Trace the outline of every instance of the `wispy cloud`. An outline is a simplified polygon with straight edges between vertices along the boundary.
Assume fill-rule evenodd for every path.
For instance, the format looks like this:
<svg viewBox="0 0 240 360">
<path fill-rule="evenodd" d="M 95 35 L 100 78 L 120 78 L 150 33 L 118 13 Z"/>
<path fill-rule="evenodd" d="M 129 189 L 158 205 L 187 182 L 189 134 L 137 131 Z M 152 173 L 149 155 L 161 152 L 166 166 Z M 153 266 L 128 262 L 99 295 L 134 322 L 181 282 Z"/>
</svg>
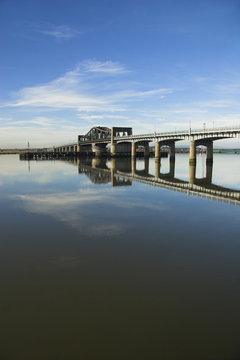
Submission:
<svg viewBox="0 0 240 360">
<path fill-rule="evenodd" d="M 59 109 L 74 109 L 81 113 L 85 112 L 87 113 L 92 112 L 92 115 L 97 112 L 107 113 L 126 111 L 124 103 L 146 97 L 157 96 L 162 99 L 166 94 L 172 93 L 172 90 L 163 88 L 146 90 L 128 90 L 116 91 L 114 88 L 115 84 L 111 82 L 107 92 L 101 91 L 102 85 L 106 80 L 104 75 L 119 75 L 126 71 L 125 67 L 121 64 L 109 61 L 107 62 L 98 62 L 89 60 L 89 61 L 78 64 L 75 69 L 67 72 L 62 76 L 48 83 L 22 89 L 16 93 L 16 100 L 4 105 L 10 107 L 40 108 Z M 103 78 L 100 82 L 95 81 L 94 76 L 89 78 L 89 74 L 98 74 L 102 74 Z"/>
<path fill-rule="evenodd" d="M 34 125 L 41 126 L 39 127 L 51 126 L 57 123 L 58 123 L 55 119 L 51 118 L 51 119 L 44 117 L 35 117 L 35 118 L 28 120 L 21 120 L 13 121 L 9 124 L 13 125 L 11 126 L 16 125 L 25 125 L 29 126 Z"/>
<path fill-rule="evenodd" d="M 122 99 L 131 101 L 133 99 L 148 97 L 153 96 L 158 96 L 158 98 L 162 99 L 166 96 L 165 95 L 172 93 L 174 91 L 171 89 L 164 88 L 160 88 L 158 89 L 154 89 L 142 91 L 127 90 L 113 94 L 112 97 L 113 98 Z"/>
<path fill-rule="evenodd" d="M 107 74 L 116 75 L 124 73 L 129 72 L 125 67 L 124 65 L 117 62 L 108 61 L 102 62 L 94 60 L 88 60 L 83 63 L 83 67 L 85 71 L 86 72 L 102 74 Z"/>
<path fill-rule="evenodd" d="M 58 40 L 69 39 L 76 37 L 78 35 L 84 33 L 82 32 L 74 29 L 67 25 L 59 25 L 49 24 L 44 27 L 46 28 L 37 28 L 37 31 L 40 33 L 45 35 L 50 36 Z"/>
<path fill-rule="evenodd" d="M 231 106 L 232 104 L 233 106 L 233 101 L 228 99 L 217 99 L 219 100 L 208 101 L 196 103 L 196 104 L 202 106 L 200 107 L 211 108 L 226 108 Z"/>
<path fill-rule="evenodd" d="M 215 91 L 217 91 L 221 93 L 228 94 L 239 94 L 240 90 L 240 81 L 239 79 L 231 83 L 229 83 L 219 84 L 215 86 Z"/>
<path fill-rule="evenodd" d="M 12 117 L 6 117 L 0 116 L 0 122 L 7 122 L 12 120 Z"/>
</svg>

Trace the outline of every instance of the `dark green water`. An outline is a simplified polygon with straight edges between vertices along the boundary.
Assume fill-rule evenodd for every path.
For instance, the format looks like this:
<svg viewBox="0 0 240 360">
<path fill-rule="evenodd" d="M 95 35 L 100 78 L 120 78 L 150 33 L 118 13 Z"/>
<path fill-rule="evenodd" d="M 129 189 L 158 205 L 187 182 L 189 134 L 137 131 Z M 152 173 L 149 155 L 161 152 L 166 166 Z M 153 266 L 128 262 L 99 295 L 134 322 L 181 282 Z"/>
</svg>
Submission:
<svg viewBox="0 0 240 360">
<path fill-rule="evenodd" d="M 213 168 L 206 168 L 204 156 L 198 156 L 196 169 L 190 173 L 190 186 L 188 155 L 177 155 L 175 165 L 169 169 L 168 159 L 162 159 L 160 168 L 156 166 L 153 158 L 148 163 L 138 159 L 135 165 L 128 160 L 106 161 L 20 161 L 18 156 L 0 156 L 0 290 L 0 360 L 40 360 L 105 359 L 222 360 L 240 360 L 240 155 L 215 155 L 214 159 Z"/>
</svg>

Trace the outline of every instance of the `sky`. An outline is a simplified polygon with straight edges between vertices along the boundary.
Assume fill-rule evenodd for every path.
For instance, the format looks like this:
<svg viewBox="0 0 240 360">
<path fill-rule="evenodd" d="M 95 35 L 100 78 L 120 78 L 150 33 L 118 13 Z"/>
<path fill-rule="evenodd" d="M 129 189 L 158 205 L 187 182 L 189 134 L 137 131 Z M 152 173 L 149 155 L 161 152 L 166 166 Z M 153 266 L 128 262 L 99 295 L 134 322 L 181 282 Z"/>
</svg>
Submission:
<svg viewBox="0 0 240 360">
<path fill-rule="evenodd" d="M 77 135 L 87 133 L 92 126 L 132 126 L 134 134 L 182 130 L 191 128 L 240 126 L 240 0 L 69 0 L 0 0 L 0 148 L 26 148 L 29 141 L 31 147 L 50 146 L 76 142 Z M 240 139 L 234 140 L 217 141 L 220 147 L 240 147 Z"/>
</svg>

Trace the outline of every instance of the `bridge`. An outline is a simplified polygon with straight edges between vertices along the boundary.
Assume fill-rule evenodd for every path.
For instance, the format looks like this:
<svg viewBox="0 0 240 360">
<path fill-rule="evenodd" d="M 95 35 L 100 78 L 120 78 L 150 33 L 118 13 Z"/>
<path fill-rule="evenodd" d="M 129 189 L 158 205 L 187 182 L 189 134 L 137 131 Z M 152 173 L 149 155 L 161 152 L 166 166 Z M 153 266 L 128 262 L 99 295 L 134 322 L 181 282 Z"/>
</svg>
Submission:
<svg viewBox="0 0 240 360">
<path fill-rule="evenodd" d="M 105 159 L 99 158 L 74 158 L 64 159 L 70 162 L 77 166 L 79 174 L 85 174 L 93 184 L 106 183 L 110 183 L 114 186 L 131 186 L 133 181 L 140 182 L 152 186 L 159 187 L 178 192 L 184 193 L 188 196 L 196 196 L 209 199 L 211 200 L 225 202 L 234 205 L 240 205 L 240 191 L 220 186 L 212 183 L 212 174 L 213 166 L 210 162 L 206 164 L 206 176 L 203 178 L 196 178 L 196 164 L 191 164 L 189 168 L 189 181 L 182 180 L 175 177 L 175 166 L 173 161 L 168 173 L 162 174 L 161 171 L 161 162 L 155 162 L 155 175 L 149 173 L 149 158 L 144 158 L 144 169 L 140 170 L 136 170 L 136 159 L 131 159 L 111 158 L 110 167 L 108 167 Z"/>
<path fill-rule="evenodd" d="M 134 136 L 131 127 L 112 127 L 111 129 L 106 127 L 97 126 L 92 128 L 86 135 L 79 135 L 76 143 L 55 147 L 51 150 L 55 153 L 60 154 L 92 155 L 99 157 L 106 155 L 107 146 L 110 145 L 110 154 L 112 157 L 123 156 L 131 156 L 133 159 L 136 155 L 136 150 L 137 146 L 142 145 L 144 148 L 144 156 L 149 157 L 149 143 L 155 143 L 155 159 L 158 160 L 160 156 L 160 151 L 162 146 L 169 146 L 170 160 L 174 160 L 175 156 L 175 145 L 177 141 L 188 140 L 190 143 L 189 162 L 194 164 L 196 161 L 196 146 L 205 146 L 207 155 L 206 160 L 210 164 L 213 160 L 213 142 L 217 140 L 240 137 L 240 127 L 229 127 L 205 129 L 191 129 L 180 131 L 143 134 Z"/>
</svg>

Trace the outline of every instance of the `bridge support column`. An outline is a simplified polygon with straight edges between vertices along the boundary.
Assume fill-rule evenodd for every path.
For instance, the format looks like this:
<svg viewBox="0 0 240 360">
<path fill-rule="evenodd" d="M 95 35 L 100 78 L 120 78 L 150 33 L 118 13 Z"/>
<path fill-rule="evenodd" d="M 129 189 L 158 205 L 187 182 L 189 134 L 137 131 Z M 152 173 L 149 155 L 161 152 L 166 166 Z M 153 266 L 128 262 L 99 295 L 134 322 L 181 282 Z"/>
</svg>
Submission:
<svg viewBox="0 0 240 360">
<path fill-rule="evenodd" d="M 207 146 L 206 157 L 206 162 L 208 163 L 212 163 L 213 161 L 213 141 L 209 141 L 206 145 Z"/>
<path fill-rule="evenodd" d="M 159 143 L 157 140 L 155 143 L 155 161 L 159 161 L 160 153 L 160 148 Z"/>
<path fill-rule="evenodd" d="M 170 161 L 175 160 L 175 142 L 173 142 L 169 144 L 170 151 L 169 153 L 170 157 Z"/>
<path fill-rule="evenodd" d="M 144 157 L 149 157 L 149 143 L 148 142 L 144 144 Z"/>
<path fill-rule="evenodd" d="M 190 142 L 190 146 L 189 161 L 190 164 L 195 164 L 196 162 L 196 144 L 194 140 L 191 140 Z"/>
<path fill-rule="evenodd" d="M 131 150 L 131 157 L 134 158 L 136 157 L 136 144 L 133 140 Z"/>
<path fill-rule="evenodd" d="M 111 143 L 111 149 L 110 147 L 111 156 L 116 156 L 116 144 L 115 143 Z"/>
<path fill-rule="evenodd" d="M 124 142 L 122 143 L 115 143 L 111 144 L 111 156 L 130 156 L 131 152 L 131 143 L 129 142 L 124 143 Z"/>
<path fill-rule="evenodd" d="M 110 152 L 111 156 L 116 156 L 116 144 L 114 142 L 114 128 L 111 128 L 111 143 Z"/>
<path fill-rule="evenodd" d="M 98 157 L 102 156 L 106 154 L 106 145 L 104 144 L 92 144 L 92 154 L 93 152 L 95 156 Z"/>
<path fill-rule="evenodd" d="M 79 145 L 78 143 L 77 148 L 77 153 L 82 154 L 84 151 L 84 146 L 83 145 Z"/>
</svg>

